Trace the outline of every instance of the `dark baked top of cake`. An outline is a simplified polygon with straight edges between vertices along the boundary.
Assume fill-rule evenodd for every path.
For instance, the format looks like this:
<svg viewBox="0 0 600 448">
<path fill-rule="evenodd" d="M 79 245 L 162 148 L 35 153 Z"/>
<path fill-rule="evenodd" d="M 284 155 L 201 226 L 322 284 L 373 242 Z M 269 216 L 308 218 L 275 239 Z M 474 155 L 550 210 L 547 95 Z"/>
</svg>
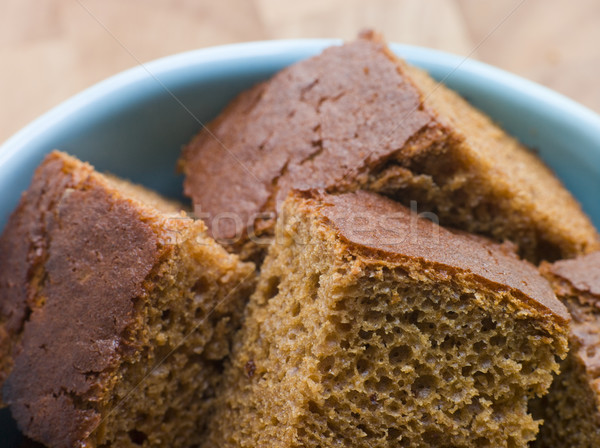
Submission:
<svg viewBox="0 0 600 448">
<path fill-rule="evenodd" d="M 569 321 L 570 317 L 565 307 L 555 296 L 549 284 L 530 263 L 519 259 L 509 247 L 496 244 L 481 237 L 476 237 L 460 232 L 452 232 L 412 213 L 405 207 L 377 194 L 361 191 L 336 195 L 311 190 L 294 193 L 309 200 L 313 199 L 317 211 L 337 232 L 340 238 L 349 243 L 354 250 L 358 249 L 365 255 L 374 252 L 379 256 L 414 258 L 426 263 L 430 263 L 451 276 L 458 271 L 470 273 L 485 282 L 520 292 L 519 296 L 542 312 L 547 312 L 560 321 Z"/>
<path fill-rule="evenodd" d="M 600 375 L 600 309 L 598 305 L 600 301 L 600 252 L 596 252 L 570 260 L 562 260 L 552 264 L 543 263 L 540 270 L 550 281 L 558 298 L 562 300 L 568 309 L 572 317 L 570 342 L 571 346 L 570 356 L 585 367 L 588 375 L 585 380 L 590 382 L 595 390 L 597 388 L 593 384 Z"/>
<path fill-rule="evenodd" d="M 55 152 L 48 156 L 36 172 L 30 189 L 24 194 L 19 207 L 12 216 L 0 242 L 0 314 L 7 323 L 6 328 L 13 339 L 22 331 L 20 344 L 13 368 L 4 385 L 4 398 L 11 406 L 11 411 L 23 430 L 49 440 L 64 440 L 65 444 L 83 439 L 98 424 L 100 417 L 93 409 L 78 409 L 78 399 L 90 399 L 100 393 L 105 383 L 113 381 L 107 376 L 121 354 L 135 348 L 136 341 L 127 339 L 127 330 L 136 320 L 135 298 L 143 295 L 145 288 L 144 281 L 160 256 L 157 236 L 148 220 L 144 220 L 138 204 L 119 197 L 91 167 L 63 154 Z"/>
<path fill-rule="evenodd" d="M 412 136 L 432 121 L 431 115 L 421 108 L 420 94 L 407 78 L 399 75 L 396 62 L 391 59 L 384 44 L 371 39 L 359 39 L 354 42 L 326 49 L 322 54 L 284 69 L 268 81 L 241 94 L 210 127 L 211 132 L 200 132 L 184 151 L 182 167 L 186 175 L 184 190 L 194 201 L 197 211 L 216 216 L 222 213 L 237 213 L 244 226 L 261 212 L 274 210 L 285 198 L 291 188 L 353 187 L 360 175 L 367 175 L 368 169 L 403 147 Z M 229 238 L 235 235 L 235 228 L 226 225 L 211 229 L 214 237 Z"/>
<path fill-rule="evenodd" d="M 575 289 L 600 297 L 600 252 L 593 253 L 570 260 L 562 260 L 554 263 L 547 268 L 552 274 L 569 282 Z"/>
</svg>

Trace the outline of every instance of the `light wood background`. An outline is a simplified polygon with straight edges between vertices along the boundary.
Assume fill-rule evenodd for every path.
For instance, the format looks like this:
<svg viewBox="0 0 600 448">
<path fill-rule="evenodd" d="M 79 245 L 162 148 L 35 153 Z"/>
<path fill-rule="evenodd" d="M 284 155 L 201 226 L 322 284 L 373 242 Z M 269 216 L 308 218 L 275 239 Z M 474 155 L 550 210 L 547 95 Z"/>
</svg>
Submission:
<svg viewBox="0 0 600 448">
<path fill-rule="evenodd" d="M 383 32 L 388 40 L 437 48 L 472 57 L 516 73 L 551 87 L 600 112 L 600 0 L 215 0 L 0 0 L 0 142 L 45 111 L 82 89 L 119 71 L 168 54 L 219 44 L 253 40 L 308 37 L 339 37 L 351 40 L 360 28 L 372 27 Z"/>
</svg>

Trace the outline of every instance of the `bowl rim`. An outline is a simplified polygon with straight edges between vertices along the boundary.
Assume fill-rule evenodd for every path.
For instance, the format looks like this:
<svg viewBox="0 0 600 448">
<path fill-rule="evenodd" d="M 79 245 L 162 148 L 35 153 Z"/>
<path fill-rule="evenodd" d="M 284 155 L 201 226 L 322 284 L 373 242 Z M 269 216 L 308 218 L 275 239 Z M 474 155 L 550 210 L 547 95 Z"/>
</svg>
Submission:
<svg viewBox="0 0 600 448">
<path fill-rule="evenodd" d="M 230 61 L 240 57 L 271 56 L 292 51 L 313 51 L 317 53 L 327 47 L 344 43 L 342 39 L 282 39 L 280 40 L 263 40 L 214 46 L 177 53 L 139 64 L 109 77 L 66 99 L 26 125 L 6 140 L 0 146 L 0 168 L 30 141 L 41 135 L 55 124 L 81 109 L 107 95 L 146 79 L 150 76 L 160 83 L 158 78 L 198 63 L 204 64 Z M 557 109 L 568 115 L 571 122 L 578 121 L 581 129 L 596 129 L 600 143 L 600 115 L 587 107 L 547 87 L 504 70 L 479 61 L 445 51 L 407 44 L 389 43 L 392 50 L 415 65 L 433 65 L 450 70 L 444 79 L 457 74 L 472 79 L 483 79 L 491 81 L 497 86 L 509 89 L 513 92 L 538 102 L 539 108 L 548 107 Z"/>
</svg>

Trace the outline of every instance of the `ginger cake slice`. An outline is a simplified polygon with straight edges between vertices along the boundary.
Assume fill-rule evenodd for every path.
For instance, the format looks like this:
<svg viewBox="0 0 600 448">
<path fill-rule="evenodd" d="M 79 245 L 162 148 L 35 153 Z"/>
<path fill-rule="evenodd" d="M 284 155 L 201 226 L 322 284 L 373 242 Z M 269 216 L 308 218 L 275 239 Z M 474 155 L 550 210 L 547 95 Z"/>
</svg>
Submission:
<svg viewBox="0 0 600 448">
<path fill-rule="evenodd" d="M 413 214 L 398 203 L 366 191 L 331 196 L 314 190 L 291 194 L 282 207 L 273 242 L 261 270 L 258 287 L 249 304 L 244 324 L 235 345 L 204 447 L 334 447 L 524 447 L 535 438 L 540 423 L 528 413 L 528 400 L 546 393 L 567 351 L 568 312 L 535 267 L 517 258 L 511 249 L 468 234 L 451 232 Z"/>
<path fill-rule="evenodd" d="M 191 446 L 199 444 L 221 375 L 222 365 L 230 350 L 230 337 L 239 325 L 243 307 L 253 288 L 255 275 L 252 263 L 242 263 L 207 236 L 203 222 L 188 218 L 176 205 L 143 188 L 94 171 L 91 166 L 56 150 L 48 155 L 36 171 L 32 181 L 0 238 L 0 364 L 3 401 L 9 408 L 23 434 L 52 448 L 90 447 Z"/>
</svg>

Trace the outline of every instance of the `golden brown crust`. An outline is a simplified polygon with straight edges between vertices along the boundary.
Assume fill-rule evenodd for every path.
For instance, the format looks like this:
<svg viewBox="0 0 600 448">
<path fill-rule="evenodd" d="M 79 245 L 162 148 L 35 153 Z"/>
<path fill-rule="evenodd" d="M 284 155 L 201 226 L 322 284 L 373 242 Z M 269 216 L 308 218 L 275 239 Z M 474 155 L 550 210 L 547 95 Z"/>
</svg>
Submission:
<svg viewBox="0 0 600 448">
<path fill-rule="evenodd" d="M 567 307 L 572 317 L 571 342 L 573 349 L 571 354 L 577 358 L 577 362 L 582 364 L 591 382 L 595 383 L 596 378 L 600 378 L 600 309 L 598 305 L 600 301 L 600 251 L 570 260 L 562 260 L 551 264 L 546 262 L 540 266 L 540 271 L 550 281 L 557 296 Z M 599 389 L 596 393 L 600 393 Z"/>
<path fill-rule="evenodd" d="M 430 115 L 421 109 L 419 93 L 409 81 L 398 75 L 396 63 L 390 60 L 381 43 L 365 39 L 360 39 L 347 45 L 329 48 L 320 55 L 283 70 L 269 81 L 241 94 L 210 127 L 210 132 L 201 131 L 184 150 L 181 166 L 186 174 L 185 191 L 193 200 L 197 211 L 214 217 L 222 213 L 236 212 L 244 226 L 263 212 L 274 212 L 291 188 L 313 187 L 343 189 L 353 189 L 365 182 L 368 171 L 402 148 L 412 136 L 427 126 L 437 126 Z M 235 228 L 212 228 L 213 235 L 219 238 L 231 238 L 235 233 Z M 272 234 L 273 219 L 267 227 Z"/>
<path fill-rule="evenodd" d="M 93 400 L 102 390 L 106 376 L 113 373 L 123 352 L 134 349 L 136 342 L 127 339 L 128 328 L 136 324 L 135 298 L 144 294 L 144 281 L 159 258 L 157 237 L 149 225 L 142 221 L 138 210 L 130 204 L 111 198 L 103 187 L 89 179 L 75 191 L 58 197 L 59 205 L 44 217 L 45 236 L 48 245 L 44 270 L 44 284 L 38 294 L 46 303 L 42 306 L 34 306 L 31 318 L 27 321 L 14 366 L 4 385 L 4 399 L 9 403 L 14 418 L 20 422 L 21 429 L 36 440 L 64 440 L 64 446 L 70 446 L 87 437 L 100 421 L 100 415 L 91 409 L 79 409 L 77 400 Z"/>
<path fill-rule="evenodd" d="M 413 258 L 448 271 L 450 276 L 454 270 L 470 273 L 481 281 L 488 282 L 499 288 L 510 288 L 527 303 L 552 316 L 561 323 L 571 320 L 565 306 L 557 299 L 548 283 L 531 264 L 518 258 L 509 248 L 460 232 L 451 232 L 426 219 L 420 218 L 401 205 L 376 194 L 362 191 L 336 195 L 331 195 L 313 190 L 294 193 L 306 199 L 314 199 L 315 212 L 325 218 L 338 231 L 339 237 L 351 244 L 352 249 L 364 252 L 376 252 L 378 256 Z"/>
<path fill-rule="evenodd" d="M 543 263 L 540 267 L 540 271 L 551 283 L 557 296 L 567 307 L 572 317 L 571 332 L 569 336 L 570 350 L 567 359 L 561 364 L 561 373 L 554 382 L 549 394 L 536 405 L 538 415 L 546 421 L 541 430 L 539 439 L 534 446 L 541 448 L 560 446 L 566 446 L 577 448 L 596 446 L 600 443 L 600 310 L 598 306 L 600 302 L 600 251 L 570 260 L 564 260 L 553 263 Z"/>
<path fill-rule="evenodd" d="M 581 293 L 588 293 L 594 296 L 598 296 L 598 300 L 600 300 L 600 251 L 572 260 L 562 260 L 546 266 L 545 270 L 557 277 L 571 284 L 573 288 Z"/>
<path fill-rule="evenodd" d="M 46 162 L 38 168 L 31 186 L 24 194 L 17 208 L 12 215 L 0 239 L 0 322 L 2 326 L 0 333 L 0 383 L 1 386 L 12 364 L 12 349 L 22 330 L 26 318 L 32 308 L 37 286 L 41 280 L 40 269 L 46 258 L 48 241 L 45 236 L 44 218 L 66 189 L 72 188 L 81 182 L 91 171 L 90 166 L 85 166 L 80 170 L 72 172 L 64 166 L 64 161 L 54 153 L 47 158 Z M 54 179 L 50 183 L 47 179 Z"/>
</svg>

